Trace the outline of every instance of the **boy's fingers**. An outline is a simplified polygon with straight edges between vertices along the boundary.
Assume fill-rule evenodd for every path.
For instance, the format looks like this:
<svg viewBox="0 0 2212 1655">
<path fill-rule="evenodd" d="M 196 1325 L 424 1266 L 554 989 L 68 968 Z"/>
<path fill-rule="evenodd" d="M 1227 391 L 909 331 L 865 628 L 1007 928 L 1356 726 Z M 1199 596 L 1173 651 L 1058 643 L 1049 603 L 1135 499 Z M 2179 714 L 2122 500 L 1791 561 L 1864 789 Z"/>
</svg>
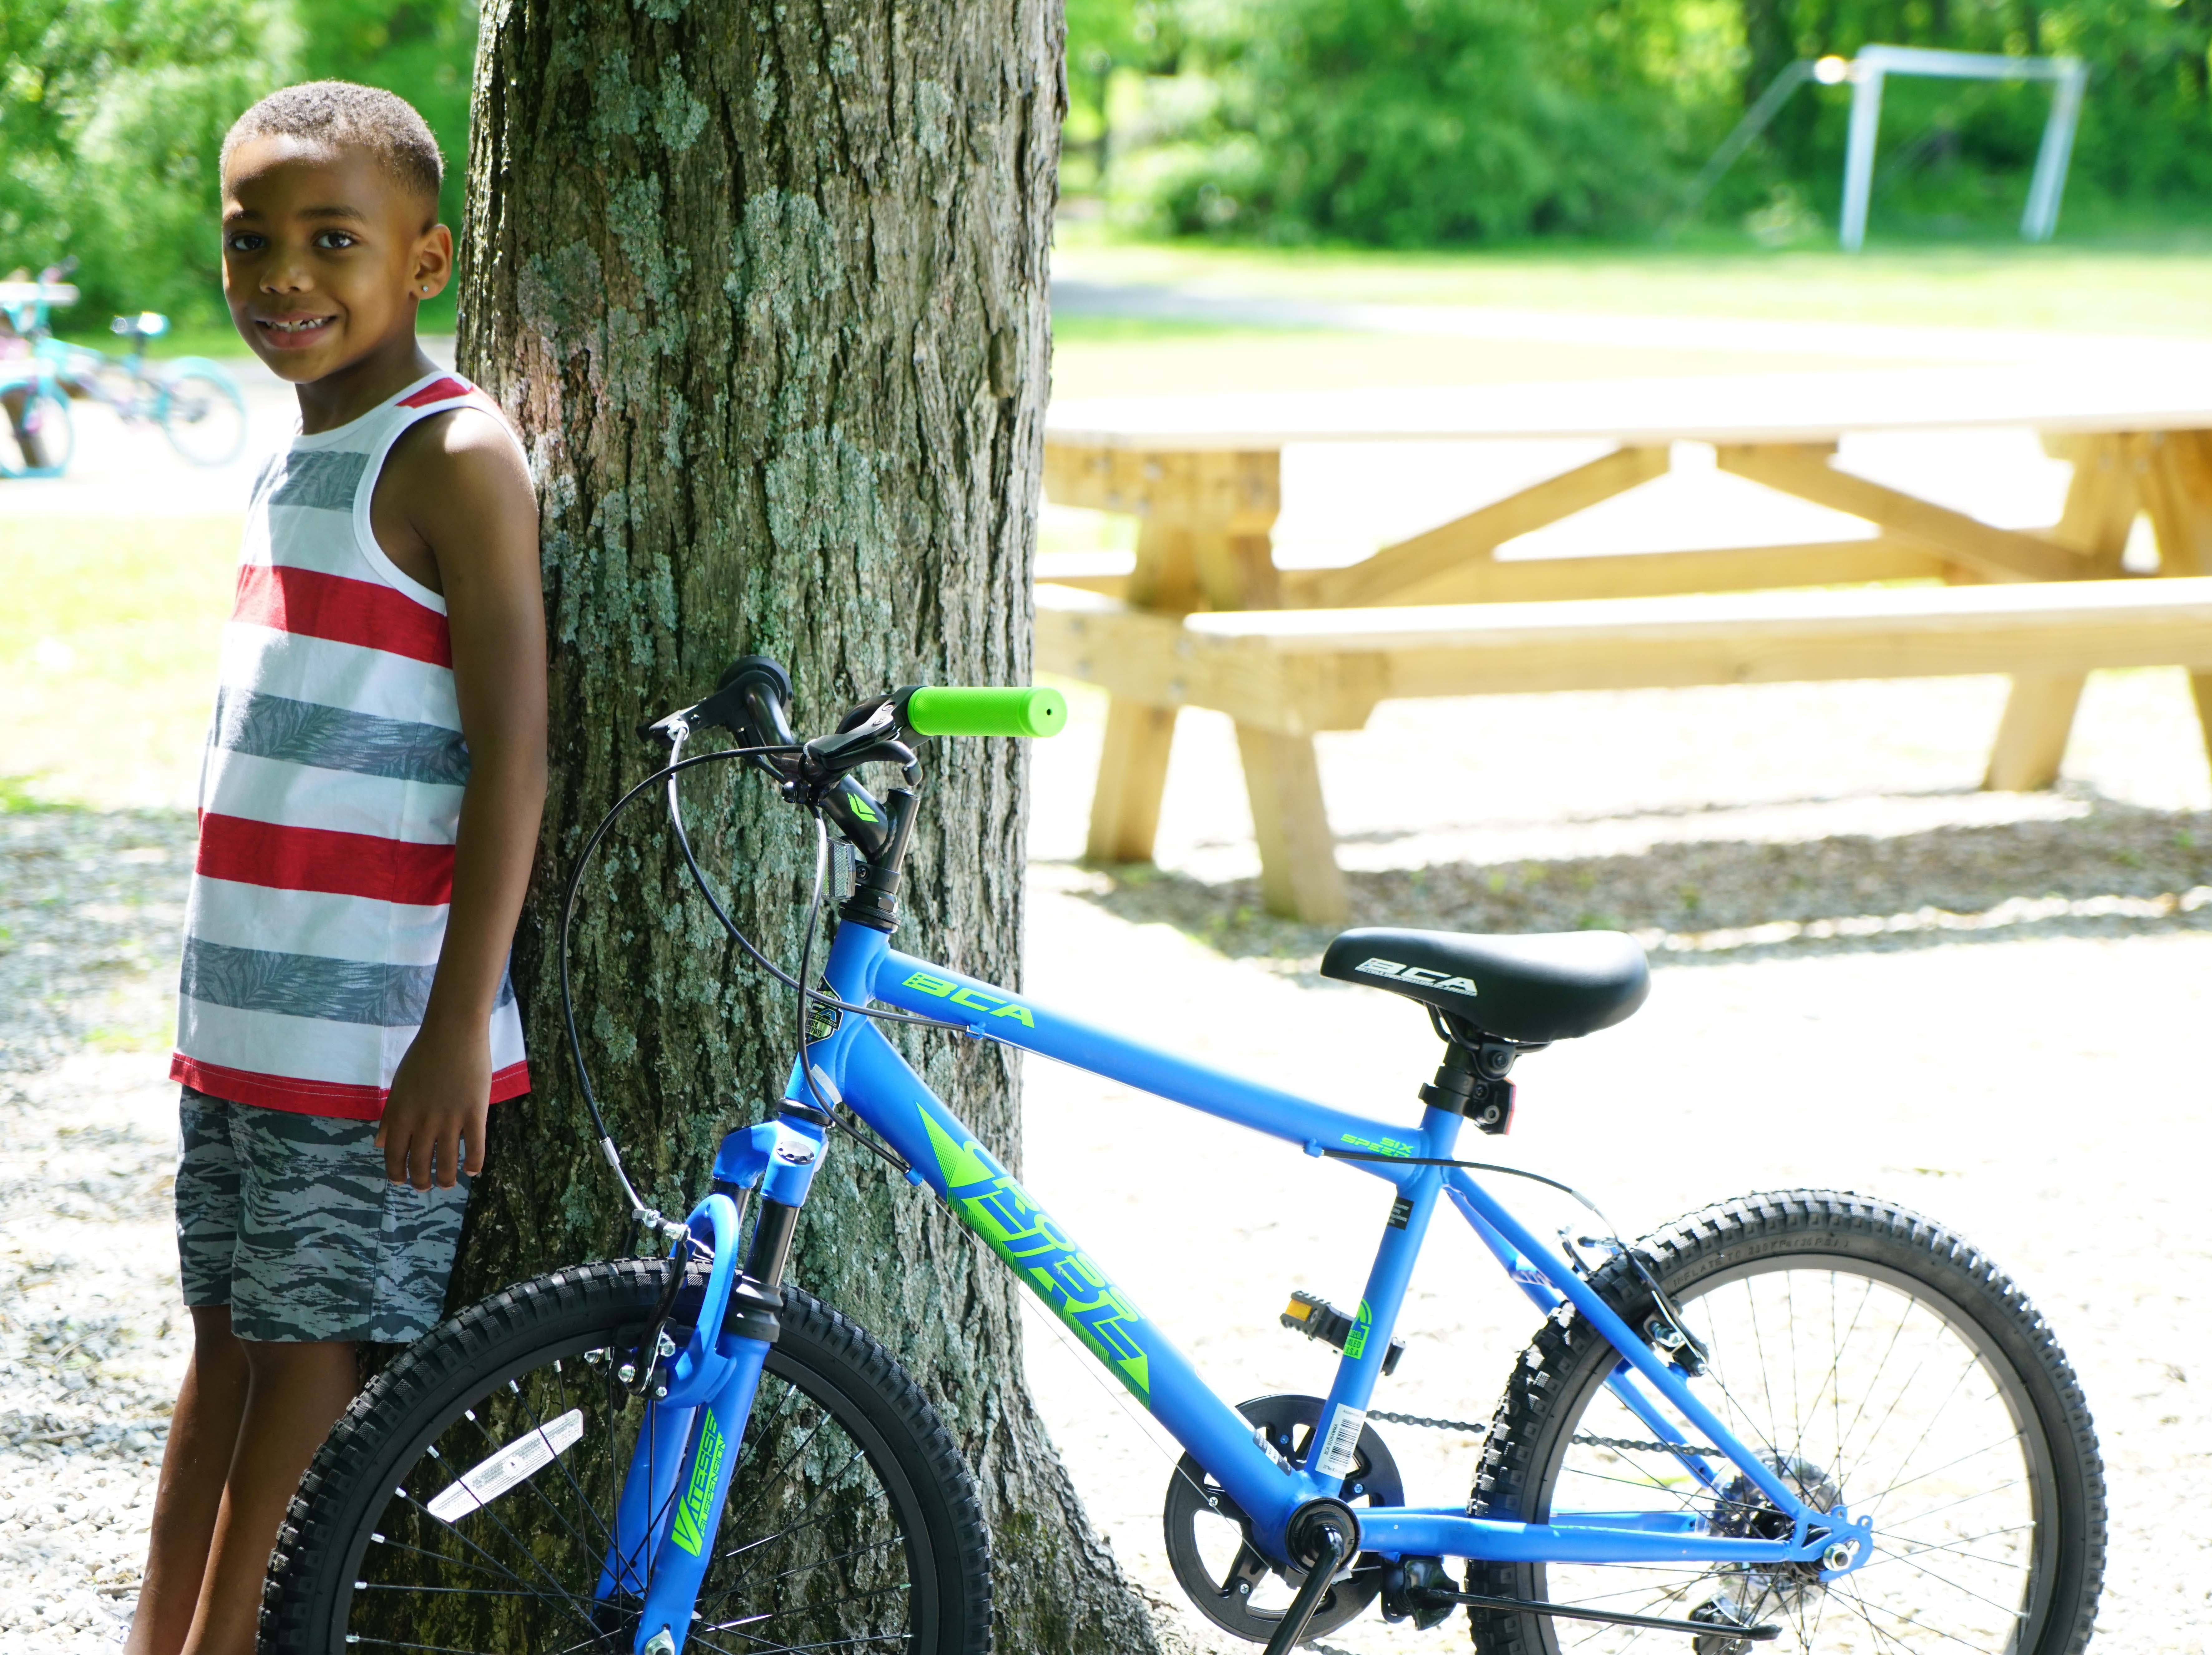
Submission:
<svg viewBox="0 0 2212 1655">
<path fill-rule="evenodd" d="M 471 1178 L 482 1171 L 485 1157 L 484 1141 L 487 1135 L 487 1123 L 484 1113 L 479 1112 L 472 1116 L 465 1144 L 465 1154 L 462 1167 Z"/>
<path fill-rule="evenodd" d="M 441 1129 L 437 1140 L 435 1174 L 435 1182 L 440 1188 L 451 1189 L 457 1183 L 461 1130 L 459 1122 L 455 1122 L 448 1128 Z"/>
<path fill-rule="evenodd" d="M 406 1182 L 409 1137 L 392 1133 L 388 1126 L 379 1134 L 379 1144 L 383 1149 L 387 1181 L 397 1183 Z"/>
</svg>

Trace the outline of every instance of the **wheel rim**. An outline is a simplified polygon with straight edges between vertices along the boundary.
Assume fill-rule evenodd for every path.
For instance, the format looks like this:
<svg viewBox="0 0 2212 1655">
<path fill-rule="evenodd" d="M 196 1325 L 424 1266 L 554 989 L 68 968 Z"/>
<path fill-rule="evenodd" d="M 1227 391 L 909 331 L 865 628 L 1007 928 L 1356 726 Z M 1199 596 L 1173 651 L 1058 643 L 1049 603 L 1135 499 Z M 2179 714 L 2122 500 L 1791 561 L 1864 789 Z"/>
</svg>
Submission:
<svg viewBox="0 0 2212 1655">
<path fill-rule="evenodd" d="M 334 1613 L 332 1645 L 365 1649 L 440 1650 L 467 1655 L 575 1655 L 631 1650 L 640 1609 L 632 1593 L 602 1603 L 594 1595 L 612 1529 L 611 1512 L 645 1409 L 612 1376 L 629 1354 L 602 1336 L 575 1337 L 531 1357 L 485 1387 L 401 1459 L 404 1469 L 385 1482 L 394 1491 L 356 1535 Z M 934 1612 L 930 1549 L 912 1488 L 858 1406 L 829 1379 L 780 1351 L 770 1352 L 686 1646 L 714 1655 L 766 1655 L 830 1648 L 859 1655 L 927 1648 Z M 431 1514 L 441 1494 L 543 1431 L 559 1443 L 569 1415 L 580 1415 L 576 1440 L 535 1472 L 475 1511 Z"/>
<path fill-rule="evenodd" d="M 246 435 L 245 414 L 239 399 L 231 388 L 201 374 L 185 374 L 168 384 L 161 411 L 162 427 L 179 455 L 196 465 L 217 465 L 230 462 L 243 448 Z"/>
<path fill-rule="evenodd" d="M 1724 1423 L 1819 1506 L 1840 1500 L 1854 1517 L 1873 1518 L 1875 1554 L 1862 1569 L 1824 1586 L 1802 1570 L 1767 1573 L 1689 1565 L 1531 1566 L 1530 1595 L 1546 1601 L 1663 1616 L 1780 1625 L 1780 1640 L 1762 1646 L 1720 1633 L 1692 1640 L 1696 1655 L 1843 1649 L 1877 1655 L 1971 1649 L 2001 1654 L 2033 1647 L 2050 1601 L 2058 1536 L 2051 1453 L 2020 1372 L 1987 1331 L 1929 1285 L 1867 1260 L 1796 1256 L 1747 1264 L 1704 1277 L 1679 1298 L 1685 1323 L 1712 1355 L 1710 1372 L 1692 1387 Z M 1557 1439 L 1539 1484 L 1538 1521 L 1569 1509 L 1695 1510 L 1721 1530 L 1761 1533 L 1773 1524 L 1765 1500 L 1729 1468 L 1718 1496 L 1698 1484 L 1672 1453 L 1627 1446 L 1654 1436 L 1594 1375 Z M 1635 1630 L 1546 1617 L 1534 1622 L 1548 1650 L 1601 1652 L 1626 1646 Z"/>
</svg>

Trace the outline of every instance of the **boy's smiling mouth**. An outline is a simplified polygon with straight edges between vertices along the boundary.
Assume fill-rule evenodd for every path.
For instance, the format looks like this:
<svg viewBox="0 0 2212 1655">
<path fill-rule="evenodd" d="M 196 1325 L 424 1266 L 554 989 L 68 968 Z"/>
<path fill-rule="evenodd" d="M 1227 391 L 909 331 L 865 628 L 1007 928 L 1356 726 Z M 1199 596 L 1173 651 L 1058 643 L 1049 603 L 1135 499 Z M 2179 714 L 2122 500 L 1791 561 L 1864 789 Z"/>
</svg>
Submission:
<svg viewBox="0 0 2212 1655">
<path fill-rule="evenodd" d="M 270 343 L 281 348 L 295 348 L 316 342 L 337 319 L 331 314 L 293 316 L 279 318 L 258 316 L 252 319 L 256 326 Z"/>
</svg>

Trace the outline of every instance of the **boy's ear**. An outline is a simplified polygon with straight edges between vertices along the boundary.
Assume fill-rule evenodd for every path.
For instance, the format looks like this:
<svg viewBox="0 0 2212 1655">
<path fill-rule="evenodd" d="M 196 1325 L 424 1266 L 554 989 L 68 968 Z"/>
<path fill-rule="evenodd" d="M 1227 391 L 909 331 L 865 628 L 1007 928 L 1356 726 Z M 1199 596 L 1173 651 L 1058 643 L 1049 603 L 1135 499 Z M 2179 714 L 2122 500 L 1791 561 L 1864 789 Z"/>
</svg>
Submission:
<svg viewBox="0 0 2212 1655">
<path fill-rule="evenodd" d="M 441 222 L 431 227 L 419 240 L 415 251 L 410 281 L 411 295 L 418 302 L 427 301 L 442 291 L 452 277 L 453 261 L 453 241 L 449 228 Z"/>
</svg>

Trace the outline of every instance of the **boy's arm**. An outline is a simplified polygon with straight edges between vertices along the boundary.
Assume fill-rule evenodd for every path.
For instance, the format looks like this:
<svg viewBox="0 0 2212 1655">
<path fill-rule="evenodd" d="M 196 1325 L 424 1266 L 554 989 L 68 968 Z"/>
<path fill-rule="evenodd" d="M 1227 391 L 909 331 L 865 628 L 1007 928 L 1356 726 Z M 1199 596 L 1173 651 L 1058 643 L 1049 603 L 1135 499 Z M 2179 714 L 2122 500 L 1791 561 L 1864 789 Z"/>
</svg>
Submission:
<svg viewBox="0 0 2212 1655">
<path fill-rule="evenodd" d="M 395 1075 L 376 1142 L 385 1153 L 388 1177 L 428 1187 L 453 1185 L 465 1142 L 465 1171 L 482 1170 L 490 1081 L 489 1022 L 530 876 L 546 783 L 546 669 L 538 513 L 528 476 L 512 441 L 485 416 L 460 413 L 428 420 L 398 447 L 380 481 L 430 552 L 447 606 L 459 712 L 471 763 L 459 818 L 448 923 L 422 1022 Z"/>
</svg>

